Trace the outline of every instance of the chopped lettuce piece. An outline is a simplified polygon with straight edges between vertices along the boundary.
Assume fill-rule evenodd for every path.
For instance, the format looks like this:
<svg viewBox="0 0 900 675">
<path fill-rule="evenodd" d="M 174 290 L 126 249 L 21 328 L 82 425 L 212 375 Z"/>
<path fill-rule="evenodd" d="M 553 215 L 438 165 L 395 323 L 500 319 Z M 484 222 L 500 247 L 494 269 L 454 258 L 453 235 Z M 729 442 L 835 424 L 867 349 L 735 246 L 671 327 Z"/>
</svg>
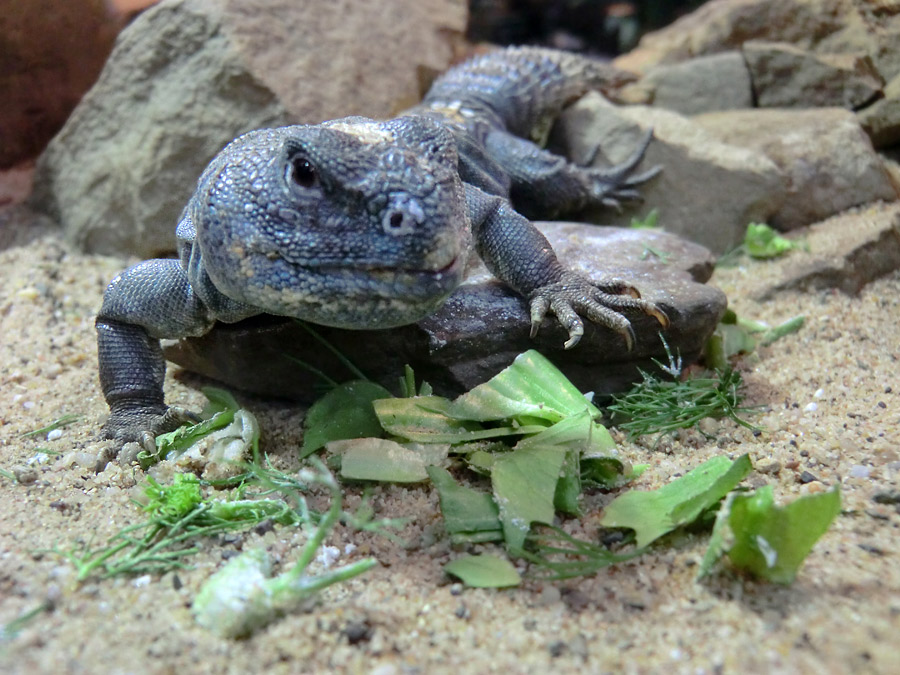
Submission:
<svg viewBox="0 0 900 675">
<path fill-rule="evenodd" d="M 747 254 L 754 258 L 763 259 L 778 257 L 793 249 L 803 248 L 803 244 L 786 238 L 778 234 L 776 230 L 765 224 L 751 223 L 747 226 L 743 247 Z"/>
<path fill-rule="evenodd" d="M 328 451 L 339 454 L 341 458 L 341 476 L 347 479 L 405 483 L 425 481 L 428 477 L 426 466 L 440 464 L 448 457 L 449 445 L 405 446 L 390 440 L 374 438 L 364 438 L 329 442 L 327 446 Z"/>
<path fill-rule="evenodd" d="M 487 539 L 482 536 L 478 539 L 482 541 L 502 539 L 502 527 L 499 517 L 499 510 L 490 493 L 459 485 L 446 469 L 430 465 L 427 469 L 428 475 L 438 491 L 441 509 L 447 531 L 456 542 L 460 534 L 468 540 L 474 533 L 494 535 Z"/>
<path fill-rule="evenodd" d="M 724 553 L 736 568 L 773 582 L 787 584 L 793 581 L 806 557 L 840 512 L 840 494 L 837 488 L 830 491 L 801 497 L 783 507 L 775 506 L 771 486 L 766 486 L 751 494 L 732 493 L 720 509 L 708 549 L 701 565 L 699 576 L 705 576 Z"/>
<path fill-rule="evenodd" d="M 491 474 L 494 497 L 498 506 L 507 548 L 511 555 L 517 556 L 521 554 L 526 537 L 533 522 L 552 524 L 555 512 L 554 501 L 556 490 L 566 453 L 566 449 L 550 446 L 543 446 L 520 449 L 496 458 Z"/>
<path fill-rule="evenodd" d="M 522 581 L 518 572 L 509 560 L 490 555 L 467 555 L 448 563 L 444 568 L 445 572 L 460 579 L 469 587 L 498 588 L 516 586 Z"/>
<path fill-rule="evenodd" d="M 753 470 L 749 457 L 745 454 L 733 462 L 725 456 L 714 457 L 685 475 L 656 490 L 650 491 L 631 491 L 619 496 L 605 509 L 601 524 L 606 527 L 623 527 L 635 530 L 636 546 L 643 548 L 659 537 L 693 521 L 738 485 Z"/>
<path fill-rule="evenodd" d="M 368 437 L 378 437 L 383 435 L 383 431 L 372 405 L 373 401 L 391 397 L 390 392 L 380 385 L 366 380 L 356 380 L 334 388 L 310 407 L 305 420 L 305 431 L 300 455 L 301 459 L 306 457 L 323 447 L 329 441 Z"/>
</svg>

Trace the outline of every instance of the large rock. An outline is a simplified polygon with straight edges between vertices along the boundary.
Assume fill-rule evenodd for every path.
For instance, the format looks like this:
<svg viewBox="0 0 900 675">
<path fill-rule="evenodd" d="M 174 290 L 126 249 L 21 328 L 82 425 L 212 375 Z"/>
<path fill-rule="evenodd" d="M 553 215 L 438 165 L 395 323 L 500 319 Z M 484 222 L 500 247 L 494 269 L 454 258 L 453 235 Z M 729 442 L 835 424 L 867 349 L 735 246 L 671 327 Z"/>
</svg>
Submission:
<svg viewBox="0 0 900 675">
<path fill-rule="evenodd" d="M 418 96 L 420 71 L 445 69 L 452 56 L 452 38 L 465 27 L 466 9 L 463 0 L 400 0 L 388 4 L 339 2 L 321 3 L 310 0 L 166 0 L 138 17 L 121 35 L 97 85 L 87 95 L 39 161 L 33 205 L 59 219 L 71 241 L 88 250 L 150 257 L 174 249 L 174 225 L 202 170 L 214 154 L 237 135 L 253 128 L 299 122 L 314 122 L 355 113 L 381 118 Z"/>
<path fill-rule="evenodd" d="M 743 46 L 743 52 L 752 79 L 757 105 L 761 107 L 781 107 L 800 108 L 837 106 L 852 109 L 857 109 L 873 101 L 880 93 L 884 83 L 867 54 L 816 54 L 786 43 L 761 41 L 750 41 Z"/>
<path fill-rule="evenodd" d="M 742 54 L 737 50 L 701 57 L 675 64 L 658 66 L 650 70 L 642 80 L 635 86 L 649 92 L 648 103 L 687 115 L 720 110 L 751 108 L 754 103 L 750 74 Z"/>
<path fill-rule="evenodd" d="M 658 323 L 650 316 L 629 314 L 637 337 L 631 353 L 620 335 L 586 321 L 586 333 L 575 349 L 563 350 L 566 334 L 553 318 L 547 318 L 535 339 L 530 338 L 530 319 L 526 302 L 490 275 L 478 260 L 474 263 L 465 282 L 434 315 L 410 326 L 380 331 L 352 331 L 315 326 L 314 330 L 371 378 L 393 388 L 406 363 L 441 393 L 449 396 L 472 388 L 506 367 L 520 353 L 534 347 L 546 355 L 580 388 L 600 394 L 621 391 L 639 377 L 638 368 L 654 370 L 653 358 L 666 361 Z M 538 223 L 564 263 L 599 279 L 605 274 L 622 278 L 638 286 L 644 297 L 662 306 L 672 322 L 665 334 L 668 345 L 689 363 L 696 359 L 727 306 L 724 293 L 703 283 L 712 274 L 713 258 L 706 249 L 663 232 L 599 227 L 573 223 Z M 335 381 L 345 381 L 354 377 L 344 365 L 295 321 L 277 319 L 265 321 L 251 320 L 229 326 L 220 323 L 205 337 L 185 339 L 166 348 L 166 357 L 182 366 L 252 393 L 306 400 L 317 398 L 319 382 L 297 360 L 312 363 Z"/>
<path fill-rule="evenodd" d="M 597 145 L 610 163 L 620 162 L 631 153 L 646 129 L 652 128 L 655 137 L 648 150 L 642 166 L 662 165 L 663 169 L 660 175 L 641 187 L 644 202 L 642 212 L 657 207 L 663 228 L 722 253 L 742 241 L 748 222 L 765 222 L 783 203 L 785 192 L 783 175 L 776 165 L 762 153 L 722 142 L 700 125 L 674 112 L 641 106 L 613 108 L 599 94 L 589 94 L 567 110 L 554 131 L 554 141 L 574 158 L 591 157 Z M 590 214 L 591 219 L 606 224 L 627 225 L 634 215 L 633 209 L 617 215 L 608 211 Z"/>
<path fill-rule="evenodd" d="M 82 96 L 96 80 L 111 49 L 114 39 L 120 28 L 120 20 L 109 12 L 108 3 L 103 0 L 69 0 L 63 3 L 56 0 L 0 0 L 0 139 L 0 168 L 9 167 L 20 161 L 37 156 L 52 137 L 62 126 Z"/>
<path fill-rule="evenodd" d="M 893 2 L 857 2 L 853 0 L 712 0 L 667 27 L 644 36 L 635 50 L 616 59 L 615 64 L 627 70 L 643 72 L 656 65 L 669 64 L 702 55 L 737 49 L 750 40 L 765 40 L 791 43 L 800 48 L 821 53 L 865 53 L 871 57 L 882 77 L 887 81 L 900 72 L 900 51 L 896 47 L 900 38 L 900 4 Z"/>
<path fill-rule="evenodd" d="M 799 233 L 806 245 L 804 250 L 795 250 L 783 257 L 764 263 L 767 269 L 751 273 L 742 283 L 741 291 L 744 296 L 766 300 L 781 291 L 835 289 L 855 295 L 868 283 L 900 268 L 900 203 L 890 204 L 879 203 L 848 211 L 816 224 Z"/>
<path fill-rule="evenodd" d="M 768 222 L 774 226 L 785 230 L 812 224 L 854 206 L 878 200 L 896 200 L 898 195 L 883 164 L 852 112 L 838 107 L 807 110 L 765 109 L 711 113 L 694 117 L 695 121 L 725 142 L 763 153 L 782 170 L 786 181 L 787 197 Z"/>
</svg>

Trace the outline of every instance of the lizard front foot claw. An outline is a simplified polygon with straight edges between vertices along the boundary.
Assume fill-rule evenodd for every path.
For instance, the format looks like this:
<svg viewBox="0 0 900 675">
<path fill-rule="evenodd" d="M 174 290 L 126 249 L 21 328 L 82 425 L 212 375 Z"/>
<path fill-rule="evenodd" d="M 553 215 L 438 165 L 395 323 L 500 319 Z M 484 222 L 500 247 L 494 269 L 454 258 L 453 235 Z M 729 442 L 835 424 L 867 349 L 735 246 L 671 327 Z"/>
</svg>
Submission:
<svg viewBox="0 0 900 675">
<path fill-rule="evenodd" d="M 183 425 L 199 422 L 201 418 L 194 413 L 178 406 L 166 407 L 139 407 L 123 406 L 112 409 L 110 416 L 103 428 L 103 437 L 114 440 L 119 447 L 130 442 L 136 442 L 149 452 L 155 452 L 155 436 L 172 431 Z"/>
<path fill-rule="evenodd" d="M 655 318 L 664 329 L 668 328 L 669 320 L 665 313 L 653 303 L 640 298 L 640 294 L 631 286 L 619 280 L 596 284 L 584 276 L 571 272 L 565 272 L 559 281 L 540 287 L 530 294 L 531 337 L 535 337 L 542 322 L 548 311 L 552 312 L 570 335 L 564 346 L 565 350 L 576 346 L 584 334 L 584 324 L 581 315 L 596 323 L 614 330 L 622 336 L 629 352 L 633 348 L 635 337 L 629 320 L 620 313 L 624 310 L 637 309 Z"/>
<path fill-rule="evenodd" d="M 589 182 L 592 198 L 606 206 L 621 211 L 621 202 L 642 202 L 642 197 L 636 188 L 642 184 L 650 180 L 660 173 L 662 166 L 655 166 L 637 175 L 630 175 L 641 161 L 653 137 L 653 132 L 651 128 L 646 134 L 634 152 L 620 164 L 607 168 L 582 168 Z M 599 146 L 594 154 L 599 151 Z"/>
</svg>

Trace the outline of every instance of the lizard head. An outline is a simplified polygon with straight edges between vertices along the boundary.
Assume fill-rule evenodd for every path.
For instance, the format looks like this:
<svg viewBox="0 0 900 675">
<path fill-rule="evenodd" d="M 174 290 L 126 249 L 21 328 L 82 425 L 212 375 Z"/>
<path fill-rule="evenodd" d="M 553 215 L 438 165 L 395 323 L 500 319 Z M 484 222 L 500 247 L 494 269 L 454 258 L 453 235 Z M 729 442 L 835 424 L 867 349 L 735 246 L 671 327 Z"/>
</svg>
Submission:
<svg viewBox="0 0 900 675">
<path fill-rule="evenodd" d="M 433 121 L 416 117 L 406 117 L 380 123 L 363 118 L 346 118 L 318 125 L 295 126 L 251 132 L 234 141 L 210 164 L 200 181 L 192 213 L 205 270 L 218 289 L 227 296 L 273 314 L 286 315 L 321 324 L 350 328 L 381 328 L 411 323 L 433 312 L 463 280 L 471 238 L 462 184 L 458 175 L 456 147 L 450 132 Z"/>
</svg>

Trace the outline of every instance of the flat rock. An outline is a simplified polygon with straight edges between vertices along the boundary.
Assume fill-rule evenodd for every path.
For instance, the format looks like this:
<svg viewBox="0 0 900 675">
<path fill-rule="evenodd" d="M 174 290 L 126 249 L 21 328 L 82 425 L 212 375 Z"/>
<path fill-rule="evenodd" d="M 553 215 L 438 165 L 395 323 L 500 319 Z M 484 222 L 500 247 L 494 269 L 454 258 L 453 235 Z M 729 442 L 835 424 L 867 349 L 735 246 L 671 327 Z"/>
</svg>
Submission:
<svg viewBox="0 0 900 675">
<path fill-rule="evenodd" d="M 742 51 L 749 71 L 758 107 L 804 108 L 836 106 L 854 110 L 872 102 L 880 93 L 884 83 L 868 54 L 817 54 L 784 42 L 750 41 L 743 45 Z"/>
<path fill-rule="evenodd" d="M 320 121 L 355 114 L 384 118 L 419 96 L 421 71 L 444 70 L 451 60 L 453 38 L 465 28 L 466 5 L 459 0 L 398 0 L 387 5 L 368 3 L 322 3 L 311 0 L 165 0 L 137 17 L 121 34 L 97 84 L 87 94 L 38 162 L 32 205 L 58 219 L 70 241 L 88 251 L 152 257 L 173 250 L 171 232 L 204 167 L 221 148 L 241 133 L 260 127 Z"/>
<path fill-rule="evenodd" d="M 647 103 L 686 115 L 719 110 L 750 108 L 754 105 L 750 74 L 742 54 L 738 50 L 700 57 L 676 64 L 656 66 L 649 71 L 636 86 L 649 91 L 649 99 Z"/>
<path fill-rule="evenodd" d="M 767 109 L 710 113 L 696 116 L 694 120 L 723 141 L 762 153 L 778 166 L 785 178 L 787 197 L 767 222 L 774 226 L 786 230 L 812 224 L 855 206 L 873 201 L 897 199 L 897 192 L 882 161 L 851 111 L 840 108 L 820 108 L 807 110 Z"/>
<path fill-rule="evenodd" d="M 742 294 L 764 300 L 772 298 L 776 293 L 787 290 L 837 289 L 850 294 L 856 294 L 868 283 L 900 268 L 900 203 L 875 204 L 843 213 L 794 233 L 807 244 L 808 250 L 795 250 L 783 257 L 763 263 L 767 268 L 764 272 L 749 275 L 743 284 Z"/>
<path fill-rule="evenodd" d="M 643 168 L 661 164 L 663 172 L 640 189 L 644 200 L 641 213 L 657 207 L 660 215 L 660 224 L 667 230 L 708 247 L 719 254 L 742 242 L 748 222 L 764 222 L 781 207 L 785 195 L 784 178 L 780 169 L 761 152 L 726 143 L 692 120 L 674 112 L 645 106 L 612 107 L 598 94 L 589 94 L 568 109 L 561 118 L 552 139 L 567 155 L 576 159 L 592 157 L 596 146 L 600 147 L 603 159 L 610 163 L 621 162 L 630 154 L 646 130 L 652 128 L 654 136 L 642 164 Z M 619 215 L 607 210 L 585 216 L 591 220 L 605 224 L 628 225 L 635 212 L 630 209 Z"/>
<path fill-rule="evenodd" d="M 548 317 L 534 340 L 529 337 L 530 319 L 525 301 L 491 276 L 478 260 L 471 267 L 466 281 L 436 313 L 415 324 L 391 330 L 354 331 L 315 326 L 315 331 L 373 379 L 393 389 L 406 363 L 444 395 L 456 395 L 486 380 L 510 364 L 517 355 L 533 347 L 549 357 L 578 387 L 601 395 L 624 390 L 638 377 L 638 368 L 653 370 L 652 358 L 666 360 L 657 321 L 645 315 L 630 316 L 636 336 L 635 348 L 629 353 L 620 334 L 586 322 L 586 333 L 577 347 L 564 351 L 565 331 Z M 664 336 L 672 349 L 679 351 L 687 363 L 696 359 L 727 306 L 723 292 L 704 283 L 712 273 L 714 259 L 707 249 L 661 231 L 607 228 L 575 223 L 538 223 L 564 263 L 598 278 L 610 275 L 623 278 L 640 289 L 644 297 L 660 305 L 672 321 Z M 305 361 L 339 382 L 355 377 L 297 322 L 269 316 L 231 325 L 219 324 L 207 336 L 182 340 L 166 347 L 166 357 L 184 367 L 251 393 L 309 401 L 318 397 L 320 382 L 294 359 Z"/>
</svg>

